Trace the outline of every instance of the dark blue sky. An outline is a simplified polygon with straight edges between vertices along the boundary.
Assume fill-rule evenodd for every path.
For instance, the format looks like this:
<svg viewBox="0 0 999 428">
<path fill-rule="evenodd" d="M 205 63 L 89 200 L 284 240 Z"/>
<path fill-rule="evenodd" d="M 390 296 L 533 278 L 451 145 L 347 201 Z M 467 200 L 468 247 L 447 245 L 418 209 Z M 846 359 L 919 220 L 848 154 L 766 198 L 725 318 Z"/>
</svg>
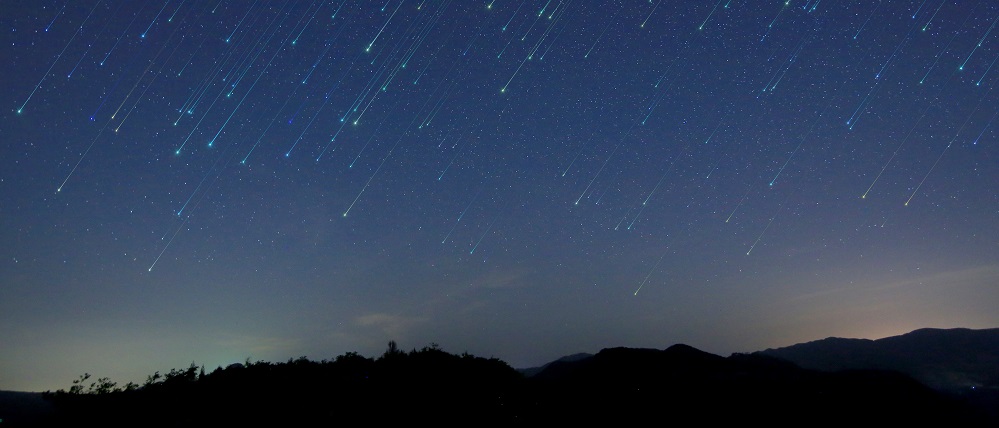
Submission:
<svg viewBox="0 0 999 428">
<path fill-rule="evenodd" d="M 537 365 L 566 354 L 615 346 L 665 347 L 679 341 L 717 354 L 756 350 L 830 336 L 877 338 L 924 327 L 995 327 L 999 322 L 999 166 L 997 152 L 999 6 L 989 1 L 852 1 L 324 0 L 201 1 L 46 0 L 2 2 L 3 110 L 0 131 L 0 389 L 37 390 L 64 388 L 83 371 L 125 382 L 194 362 L 211 368 L 246 359 L 329 358 L 351 350 L 374 356 L 393 338 L 405 349 L 437 342 L 446 350 L 501 358 L 516 366 Z"/>
</svg>

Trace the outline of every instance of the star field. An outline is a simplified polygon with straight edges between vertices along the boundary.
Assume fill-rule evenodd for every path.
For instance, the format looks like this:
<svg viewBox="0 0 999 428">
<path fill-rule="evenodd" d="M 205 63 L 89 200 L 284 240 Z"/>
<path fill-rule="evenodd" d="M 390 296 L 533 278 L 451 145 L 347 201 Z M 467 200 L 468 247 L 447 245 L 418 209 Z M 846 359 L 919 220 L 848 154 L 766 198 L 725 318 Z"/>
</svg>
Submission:
<svg viewBox="0 0 999 428">
<path fill-rule="evenodd" d="M 328 358 L 351 350 L 376 355 L 390 339 L 407 348 L 438 342 L 446 350 L 501 358 L 516 366 L 537 365 L 566 354 L 616 346 L 664 347 L 680 341 L 715 353 L 750 351 L 830 336 L 878 338 L 922 327 L 995 327 L 999 319 L 999 166 L 996 149 L 999 108 L 999 6 L 988 1 L 492 0 L 156 0 L 43 0 L 1 4 L 4 114 L 0 123 L 0 389 L 35 390 L 64 388 L 83 371 L 125 382 L 194 361 L 212 367 L 246 359 Z"/>
</svg>

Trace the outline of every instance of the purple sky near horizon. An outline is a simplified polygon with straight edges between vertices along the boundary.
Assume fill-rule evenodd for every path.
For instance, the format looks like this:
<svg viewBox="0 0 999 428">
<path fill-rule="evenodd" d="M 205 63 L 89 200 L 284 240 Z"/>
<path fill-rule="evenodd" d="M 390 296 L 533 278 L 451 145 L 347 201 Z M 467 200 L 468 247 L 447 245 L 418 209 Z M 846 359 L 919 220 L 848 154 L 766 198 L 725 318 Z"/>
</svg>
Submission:
<svg viewBox="0 0 999 428">
<path fill-rule="evenodd" d="M 518 368 L 539 365 L 567 354 L 617 346 L 664 348 L 677 342 L 725 355 L 834 336 L 880 338 L 924 327 L 999 327 L 999 90 L 999 5 L 986 1 L 838 1 L 338 0 L 189 1 L 27 0 L 0 3 L 4 39 L 0 128 L 0 390 L 64 389 L 83 372 L 123 383 L 194 362 L 210 368 L 246 360 L 326 359 L 350 351 L 379 356 L 390 339 L 406 350 L 438 342 L 446 351 L 498 357 Z"/>
</svg>

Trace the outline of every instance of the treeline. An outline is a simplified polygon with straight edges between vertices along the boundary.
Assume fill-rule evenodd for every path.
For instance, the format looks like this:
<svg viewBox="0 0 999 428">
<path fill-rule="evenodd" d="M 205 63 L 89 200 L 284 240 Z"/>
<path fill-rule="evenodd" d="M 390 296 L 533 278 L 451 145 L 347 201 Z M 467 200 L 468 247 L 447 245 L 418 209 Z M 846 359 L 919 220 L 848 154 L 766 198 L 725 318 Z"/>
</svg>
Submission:
<svg viewBox="0 0 999 428">
<path fill-rule="evenodd" d="M 508 401 L 525 381 L 517 371 L 498 359 L 486 359 L 467 354 L 455 355 L 445 352 L 435 345 L 404 353 L 391 342 L 389 349 L 376 360 L 348 352 L 331 360 L 312 361 L 303 357 L 282 363 L 256 362 L 237 363 L 208 372 L 193 363 L 187 368 L 149 376 L 143 385 L 128 384 L 120 387 L 105 378 L 87 384 L 89 376 L 84 374 L 68 391 L 60 390 L 45 396 L 55 404 L 56 412 L 48 422 L 60 425 L 82 423 L 103 426 L 267 426 L 333 425 L 348 422 L 380 423 L 412 420 L 463 421 L 472 416 L 492 421 L 512 421 L 516 417 Z"/>
<path fill-rule="evenodd" d="M 92 382 L 85 374 L 69 389 L 45 394 L 57 410 L 42 422 L 46 425 L 145 426 L 329 426 L 347 423 L 381 425 L 411 422 L 428 422 L 444 426 L 553 425 L 608 423 L 704 424 L 758 422 L 781 426 L 827 424 L 960 424 L 964 426 L 989 423 L 980 411 L 957 398 L 944 396 L 898 373 L 857 371 L 834 373 L 810 371 L 774 358 L 755 355 L 735 355 L 725 358 L 678 344 L 666 350 L 611 348 L 579 361 L 553 363 L 532 378 L 526 378 L 501 360 L 446 353 L 435 345 L 404 353 L 391 342 L 387 351 L 375 359 L 348 352 L 331 360 L 316 361 L 300 358 L 281 363 L 248 362 L 206 372 L 197 365 L 149 376 L 142 385 L 131 384 L 120 386 L 103 377 Z"/>
</svg>

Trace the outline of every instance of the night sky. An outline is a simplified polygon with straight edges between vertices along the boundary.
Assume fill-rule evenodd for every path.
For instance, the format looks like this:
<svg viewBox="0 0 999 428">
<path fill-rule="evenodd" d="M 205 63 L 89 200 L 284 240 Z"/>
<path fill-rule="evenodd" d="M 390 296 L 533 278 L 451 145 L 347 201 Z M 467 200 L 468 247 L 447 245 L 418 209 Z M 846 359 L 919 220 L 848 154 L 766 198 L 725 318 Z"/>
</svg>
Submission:
<svg viewBox="0 0 999 428">
<path fill-rule="evenodd" d="M 391 339 L 407 350 L 437 343 L 446 351 L 498 357 L 517 367 L 538 365 L 567 354 L 614 346 L 663 347 L 682 342 L 723 356 L 832 336 L 878 338 L 925 327 L 996 327 L 999 323 L 999 113 L 999 4 L 989 0 L 840 1 L 500 0 L 27 0 L 2 2 L 0 186 L 0 390 L 64 389 L 84 371 L 123 383 L 194 362 L 212 368 L 246 360 L 324 359 L 349 351 L 378 356 Z"/>
</svg>

